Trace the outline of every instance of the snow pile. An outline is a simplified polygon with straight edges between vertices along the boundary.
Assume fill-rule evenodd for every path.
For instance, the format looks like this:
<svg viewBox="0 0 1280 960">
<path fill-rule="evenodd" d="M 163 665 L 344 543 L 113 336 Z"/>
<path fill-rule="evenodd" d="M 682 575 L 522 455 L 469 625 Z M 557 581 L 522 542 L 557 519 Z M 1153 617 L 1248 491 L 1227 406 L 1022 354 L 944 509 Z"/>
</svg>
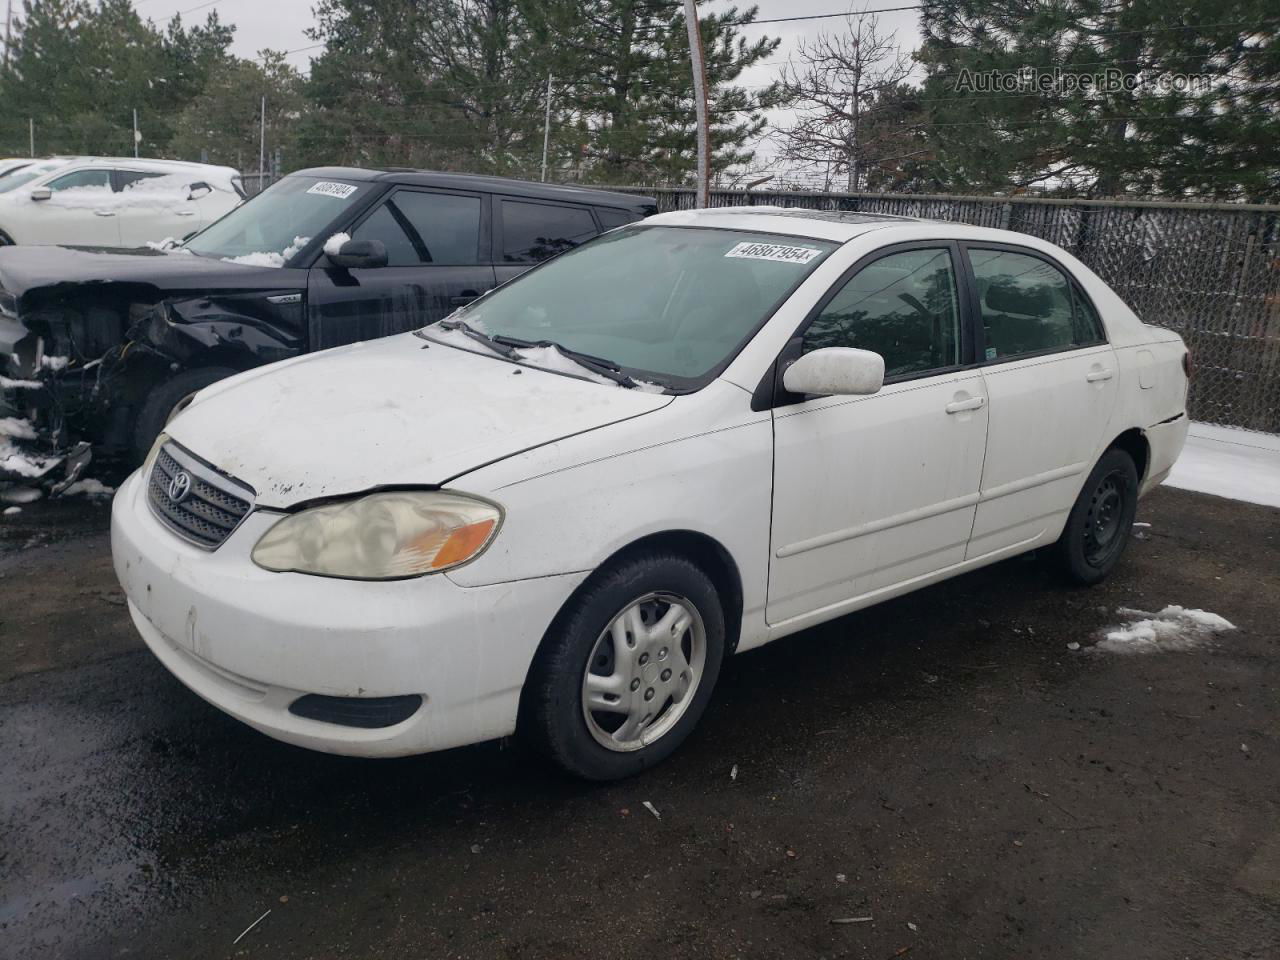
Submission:
<svg viewBox="0 0 1280 960">
<path fill-rule="evenodd" d="M 193 255 L 191 251 L 181 245 L 182 241 L 171 236 L 159 241 L 149 241 L 145 242 L 145 247 L 158 252 L 169 252 Z"/>
<path fill-rule="evenodd" d="M 0 435 L 0 475 L 9 474 L 33 479 L 41 477 L 62 462 L 62 457 L 47 457 L 26 452 L 21 449 L 6 437 Z"/>
<path fill-rule="evenodd" d="M 1120 607 L 1118 613 L 1137 618 L 1109 631 L 1092 649 L 1108 653 L 1125 654 L 1141 654 L 1189 650 L 1205 644 L 1214 634 L 1235 629 L 1234 625 L 1219 615 L 1199 609 L 1189 609 L 1176 605 L 1170 605 L 1154 614 Z"/>
<path fill-rule="evenodd" d="M 35 440 L 37 435 L 34 427 L 28 420 L 12 417 L 0 418 L 0 437 L 10 437 L 20 439 Z"/>
<path fill-rule="evenodd" d="M 1185 447 L 1165 483 L 1169 486 L 1280 508 L 1280 437 L 1276 435 L 1199 423 L 1191 423 Z"/>
<path fill-rule="evenodd" d="M 223 257 L 224 261 L 243 265 L 281 268 L 304 247 L 310 242 L 310 237 L 295 236 L 293 242 L 282 252 L 256 252 L 235 257 Z"/>
<path fill-rule="evenodd" d="M 344 244 L 352 239 L 350 235 L 344 232 L 340 232 L 332 235 L 327 239 L 322 250 L 326 255 L 331 256 L 337 255 Z"/>
<path fill-rule="evenodd" d="M 118 211 L 126 209 L 170 209 L 183 207 L 191 201 L 191 183 L 200 181 L 197 176 L 185 173 L 143 178 L 133 182 L 120 192 L 115 192 L 107 185 L 87 185 L 56 190 L 45 203 L 63 209 L 85 209 Z"/>
<path fill-rule="evenodd" d="M 39 381 L 31 380 L 18 380 L 0 376 L 0 389 L 40 389 L 43 385 Z"/>
<path fill-rule="evenodd" d="M 94 478 L 86 478 L 74 482 L 62 492 L 62 496 L 73 496 L 82 495 L 92 499 L 109 497 L 114 494 L 115 488 L 106 485 Z"/>
<path fill-rule="evenodd" d="M 582 365 L 553 346 L 541 346 L 537 347 L 517 348 L 514 353 L 523 361 L 543 369 L 589 380 L 593 382 L 609 385 L 615 385 L 613 381 Z"/>
<path fill-rule="evenodd" d="M 26 504 L 38 501 L 43 495 L 42 491 L 33 487 L 17 486 L 0 487 L 0 503 L 13 504 Z"/>
<path fill-rule="evenodd" d="M 70 357 L 60 356 L 45 356 L 41 358 L 41 367 L 56 372 L 60 371 L 66 368 L 70 361 Z"/>
<path fill-rule="evenodd" d="M 4 516 L 12 516 L 21 513 L 21 507 L 15 506 L 11 506 L 4 509 L 2 512 Z"/>
</svg>

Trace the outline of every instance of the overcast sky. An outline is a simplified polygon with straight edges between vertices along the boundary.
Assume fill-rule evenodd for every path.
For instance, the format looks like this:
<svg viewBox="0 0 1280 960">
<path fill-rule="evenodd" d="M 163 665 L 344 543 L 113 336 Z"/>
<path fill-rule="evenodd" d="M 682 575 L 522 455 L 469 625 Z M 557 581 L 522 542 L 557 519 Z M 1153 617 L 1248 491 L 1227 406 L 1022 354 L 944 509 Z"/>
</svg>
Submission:
<svg viewBox="0 0 1280 960">
<path fill-rule="evenodd" d="M 236 27 L 233 53 L 249 59 L 264 48 L 293 51 L 287 59 L 305 73 L 316 50 L 299 50 L 314 44 L 304 33 L 314 22 L 312 10 L 317 0 L 219 0 L 203 3 L 198 0 L 134 0 L 139 14 L 163 25 L 177 12 L 182 12 L 184 23 L 203 22 L 208 12 L 216 9 L 222 21 Z M 742 27 L 743 36 L 753 39 L 765 34 L 782 39 L 778 52 L 763 63 L 744 73 L 741 83 L 749 88 L 758 88 L 772 81 L 800 40 L 847 29 L 848 19 L 843 17 Z M 867 0 L 850 5 L 849 0 L 758 0 L 758 19 L 765 19 L 835 13 L 850 10 L 871 10 L 908 5 L 913 0 Z M 882 32 L 895 32 L 898 44 L 909 53 L 919 44 L 918 10 L 880 13 L 877 17 Z M 724 0 L 700 0 L 700 10 L 719 11 L 734 5 L 743 10 L 751 3 L 731 3 Z M 771 124 L 785 120 L 785 114 L 770 116 Z M 767 147 L 759 154 L 769 154 Z"/>
</svg>

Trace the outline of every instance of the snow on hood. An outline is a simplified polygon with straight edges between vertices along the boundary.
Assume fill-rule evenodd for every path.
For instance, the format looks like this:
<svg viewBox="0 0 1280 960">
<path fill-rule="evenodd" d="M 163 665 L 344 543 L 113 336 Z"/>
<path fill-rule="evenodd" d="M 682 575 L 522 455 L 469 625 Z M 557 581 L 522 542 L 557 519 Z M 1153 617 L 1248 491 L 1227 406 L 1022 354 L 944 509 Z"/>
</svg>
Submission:
<svg viewBox="0 0 1280 960">
<path fill-rule="evenodd" d="M 191 452 L 256 489 L 258 505 L 283 508 L 316 498 L 353 493 L 388 485 L 439 485 L 478 467 L 540 445 L 661 408 L 672 400 L 668 396 L 562 376 L 405 334 L 302 357 L 242 374 L 208 388 L 165 429 L 171 437 Z"/>
</svg>

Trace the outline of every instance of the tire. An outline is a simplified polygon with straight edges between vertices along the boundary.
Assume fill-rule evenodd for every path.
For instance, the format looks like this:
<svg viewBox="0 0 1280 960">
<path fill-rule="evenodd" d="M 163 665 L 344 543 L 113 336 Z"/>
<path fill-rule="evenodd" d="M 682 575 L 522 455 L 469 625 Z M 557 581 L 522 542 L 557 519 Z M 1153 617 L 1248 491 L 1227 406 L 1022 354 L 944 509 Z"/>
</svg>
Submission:
<svg viewBox="0 0 1280 960">
<path fill-rule="evenodd" d="M 714 585 L 707 575 L 686 557 L 664 551 L 636 555 L 595 576 L 558 616 L 540 647 L 526 686 L 520 727 L 529 740 L 564 771 L 586 780 L 607 781 L 631 776 L 658 763 L 678 748 L 698 723 L 713 692 L 725 651 L 725 619 Z M 587 709 L 588 696 L 594 706 L 614 697 L 617 702 L 597 710 Z"/>
<path fill-rule="evenodd" d="M 1068 517 L 1063 533 L 1053 548 L 1053 560 L 1070 581 L 1083 585 L 1093 585 L 1103 580 L 1118 562 L 1130 537 L 1137 506 L 1139 480 L 1134 462 L 1127 452 L 1113 447 L 1104 454 L 1089 475 Z"/>
<path fill-rule="evenodd" d="M 145 459 L 156 439 L 168 421 L 194 393 L 239 371 L 230 368 L 208 367 L 183 371 L 155 385 L 151 390 L 143 404 L 136 421 L 132 441 L 132 459 L 135 466 L 140 465 Z"/>
</svg>

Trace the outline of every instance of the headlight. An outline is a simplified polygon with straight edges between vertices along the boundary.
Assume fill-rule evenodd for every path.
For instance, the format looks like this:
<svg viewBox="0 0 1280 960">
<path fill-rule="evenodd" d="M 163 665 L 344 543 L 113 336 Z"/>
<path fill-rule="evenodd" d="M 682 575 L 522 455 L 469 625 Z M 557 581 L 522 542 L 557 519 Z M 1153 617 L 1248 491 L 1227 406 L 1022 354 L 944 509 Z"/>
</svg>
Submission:
<svg viewBox="0 0 1280 960">
<path fill-rule="evenodd" d="M 441 571 L 469 561 L 490 543 L 501 521 L 501 511 L 493 504 L 453 493 L 437 491 L 402 491 L 371 494 L 358 499 L 307 509 L 282 519 L 262 536 L 251 554 L 256 565 L 275 572 L 295 572 L 352 579 L 390 579 L 410 577 Z"/>
</svg>

